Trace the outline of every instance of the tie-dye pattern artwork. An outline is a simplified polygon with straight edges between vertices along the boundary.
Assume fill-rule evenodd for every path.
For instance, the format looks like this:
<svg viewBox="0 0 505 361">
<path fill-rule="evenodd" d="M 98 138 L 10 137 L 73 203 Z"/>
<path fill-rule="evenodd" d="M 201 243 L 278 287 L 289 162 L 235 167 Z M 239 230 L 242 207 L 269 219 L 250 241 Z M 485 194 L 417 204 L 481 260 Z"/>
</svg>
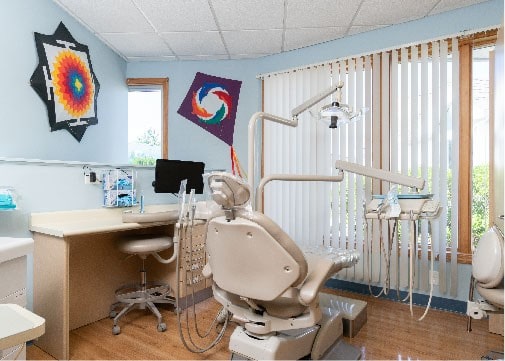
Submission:
<svg viewBox="0 0 505 361">
<path fill-rule="evenodd" d="M 46 105 L 48 114 L 51 131 L 66 129 L 80 142 L 88 126 L 98 123 L 97 114 L 97 98 L 99 90 L 99 83 L 93 71 L 88 48 L 87 46 L 79 43 L 74 39 L 64 24 L 60 23 L 54 34 L 50 35 L 35 33 L 35 41 L 39 59 L 39 63 L 30 80 L 31 85 Z"/>
<path fill-rule="evenodd" d="M 229 145 L 233 145 L 233 138 L 236 114 L 241 85 L 241 81 L 223 78 L 197 72 L 190 88 L 178 111 L 179 114 L 203 128 Z"/>
</svg>

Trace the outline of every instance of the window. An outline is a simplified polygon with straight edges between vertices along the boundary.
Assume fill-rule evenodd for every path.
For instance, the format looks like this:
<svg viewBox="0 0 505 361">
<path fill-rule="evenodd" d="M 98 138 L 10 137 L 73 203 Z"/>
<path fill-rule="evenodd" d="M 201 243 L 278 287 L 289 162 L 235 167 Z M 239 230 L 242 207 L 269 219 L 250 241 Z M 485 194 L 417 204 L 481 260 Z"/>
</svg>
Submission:
<svg viewBox="0 0 505 361">
<path fill-rule="evenodd" d="M 265 188 L 264 211 L 286 231 L 298 244 L 325 245 L 361 251 L 363 255 L 353 269 L 340 272 L 338 278 L 376 283 L 384 282 L 384 287 L 409 287 L 409 255 L 417 254 L 414 288 L 429 291 L 429 259 L 438 261 L 439 284 L 438 289 L 441 294 L 458 295 L 458 263 L 471 263 L 472 231 L 480 232 L 489 226 L 488 154 L 481 149 L 488 146 L 489 98 L 487 70 L 489 50 L 480 49 L 495 42 L 496 31 L 428 42 L 368 55 L 263 76 L 264 112 L 287 117 L 293 107 L 330 84 L 342 79 L 345 83 L 343 101 L 355 109 L 370 108 L 362 120 L 328 131 L 328 126 L 317 120 L 317 113 L 306 112 L 299 115 L 299 127 L 293 128 L 270 122 L 263 123 L 263 174 L 335 174 L 332 164 L 338 159 L 426 179 L 425 187 L 422 192 L 431 193 L 441 206 L 440 216 L 434 221 L 421 220 L 412 234 L 412 223 L 402 219 L 397 226 L 399 234 L 391 239 L 390 223 L 373 220 L 363 224 L 363 205 L 370 201 L 372 193 L 386 193 L 391 187 L 385 182 L 371 182 L 348 171 L 342 182 L 329 184 L 278 182 Z M 411 247 L 409 236 L 416 234 L 418 239 Z M 410 191 L 403 186 L 400 192 Z M 398 277 L 390 277 L 389 270 Z M 472 139 L 476 141 L 472 151 Z"/>
<path fill-rule="evenodd" d="M 128 78 L 127 83 L 129 89 L 128 98 L 128 146 L 129 162 L 133 164 L 142 165 L 154 165 L 157 158 L 168 159 L 168 144 L 167 140 L 168 130 L 168 78 Z"/>
<path fill-rule="evenodd" d="M 480 238 L 483 233 L 489 228 L 490 221 L 489 214 L 489 161 L 490 149 L 486 145 L 490 144 L 489 122 L 490 112 L 489 105 L 490 98 L 489 75 L 489 56 L 494 47 L 495 46 L 473 49 L 472 56 L 472 213 L 472 237 L 474 241 Z"/>
<path fill-rule="evenodd" d="M 489 52 L 496 42 L 497 30 L 492 30 L 484 33 L 479 33 L 461 40 L 459 45 L 460 63 L 460 132 L 459 187 L 460 198 L 459 213 L 459 241 L 458 250 L 460 262 L 471 263 L 472 243 L 489 227 L 489 140 L 489 111 Z"/>
</svg>

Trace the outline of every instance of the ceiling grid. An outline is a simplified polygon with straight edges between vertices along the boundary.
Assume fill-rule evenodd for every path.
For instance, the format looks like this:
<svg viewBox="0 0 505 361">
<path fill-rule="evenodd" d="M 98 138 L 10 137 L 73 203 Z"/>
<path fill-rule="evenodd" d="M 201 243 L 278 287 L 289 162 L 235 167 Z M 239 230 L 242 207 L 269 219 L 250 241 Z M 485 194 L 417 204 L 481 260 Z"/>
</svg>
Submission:
<svg viewBox="0 0 505 361">
<path fill-rule="evenodd" d="M 213 60 L 255 58 L 297 49 L 376 29 L 418 19 L 435 14 L 479 3 L 486 0 L 367 0 L 354 1 L 342 0 L 84 0 L 53 0 L 127 61 Z"/>
</svg>

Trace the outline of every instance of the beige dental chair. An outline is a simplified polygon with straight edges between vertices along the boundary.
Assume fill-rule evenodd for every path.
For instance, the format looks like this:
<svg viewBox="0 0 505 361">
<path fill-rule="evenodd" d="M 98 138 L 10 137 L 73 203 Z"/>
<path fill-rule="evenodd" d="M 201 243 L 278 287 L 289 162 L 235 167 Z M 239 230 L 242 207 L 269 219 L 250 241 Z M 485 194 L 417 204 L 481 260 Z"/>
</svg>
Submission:
<svg viewBox="0 0 505 361">
<path fill-rule="evenodd" d="M 344 268 L 353 266 L 358 260 L 359 254 L 353 251 L 326 252 L 323 248 L 314 249 L 304 253 L 290 237 L 276 224 L 262 213 L 253 211 L 248 206 L 251 193 L 247 184 L 228 173 L 212 173 L 208 180 L 213 200 L 221 206 L 225 213 L 209 219 L 206 242 L 209 260 L 204 269 L 204 275 L 213 279 L 214 296 L 232 316 L 232 320 L 239 324 L 231 336 L 229 347 L 233 357 L 245 357 L 251 359 L 299 359 L 305 357 L 316 359 L 360 359 L 360 351 L 342 342 L 342 316 L 337 310 L 319 306 L 319 291 L 329 277 Z"/>
<path fill-rule="evenodd" d="M 467 313 L 468 317 L 467 326 L 467 331 L 471 331 L 471 318 L 481 319 L 493 314 L 499 314 L 503 315 L 504 305 L 504 239 L 503 235 L 497 226 L 493 226 L 486 232 L 482 235 L 472 256 L 472 275 L 470 285 L 469 300 L 467 306 Z M 482 299 L 475 301 L 473 293 L 475 287 Z M 503 334 L 503 327 L 500 332 Z"/>
</svg>

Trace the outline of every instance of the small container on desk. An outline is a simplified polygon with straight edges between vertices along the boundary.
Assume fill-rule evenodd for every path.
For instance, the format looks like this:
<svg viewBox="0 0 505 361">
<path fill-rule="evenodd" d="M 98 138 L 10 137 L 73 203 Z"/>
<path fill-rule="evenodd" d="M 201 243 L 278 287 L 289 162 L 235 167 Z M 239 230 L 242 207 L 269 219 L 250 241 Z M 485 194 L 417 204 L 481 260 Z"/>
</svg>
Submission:
<svg viewBox="0 0 505 361">
<path fill-rule="evenodd" d="M 131 207 L 137 204 L 134 174 L 133 169 L 128 169 L 118 168 L 106 172 L 103 176 L 104 204 L 105 207 Z"/>
</svg>

